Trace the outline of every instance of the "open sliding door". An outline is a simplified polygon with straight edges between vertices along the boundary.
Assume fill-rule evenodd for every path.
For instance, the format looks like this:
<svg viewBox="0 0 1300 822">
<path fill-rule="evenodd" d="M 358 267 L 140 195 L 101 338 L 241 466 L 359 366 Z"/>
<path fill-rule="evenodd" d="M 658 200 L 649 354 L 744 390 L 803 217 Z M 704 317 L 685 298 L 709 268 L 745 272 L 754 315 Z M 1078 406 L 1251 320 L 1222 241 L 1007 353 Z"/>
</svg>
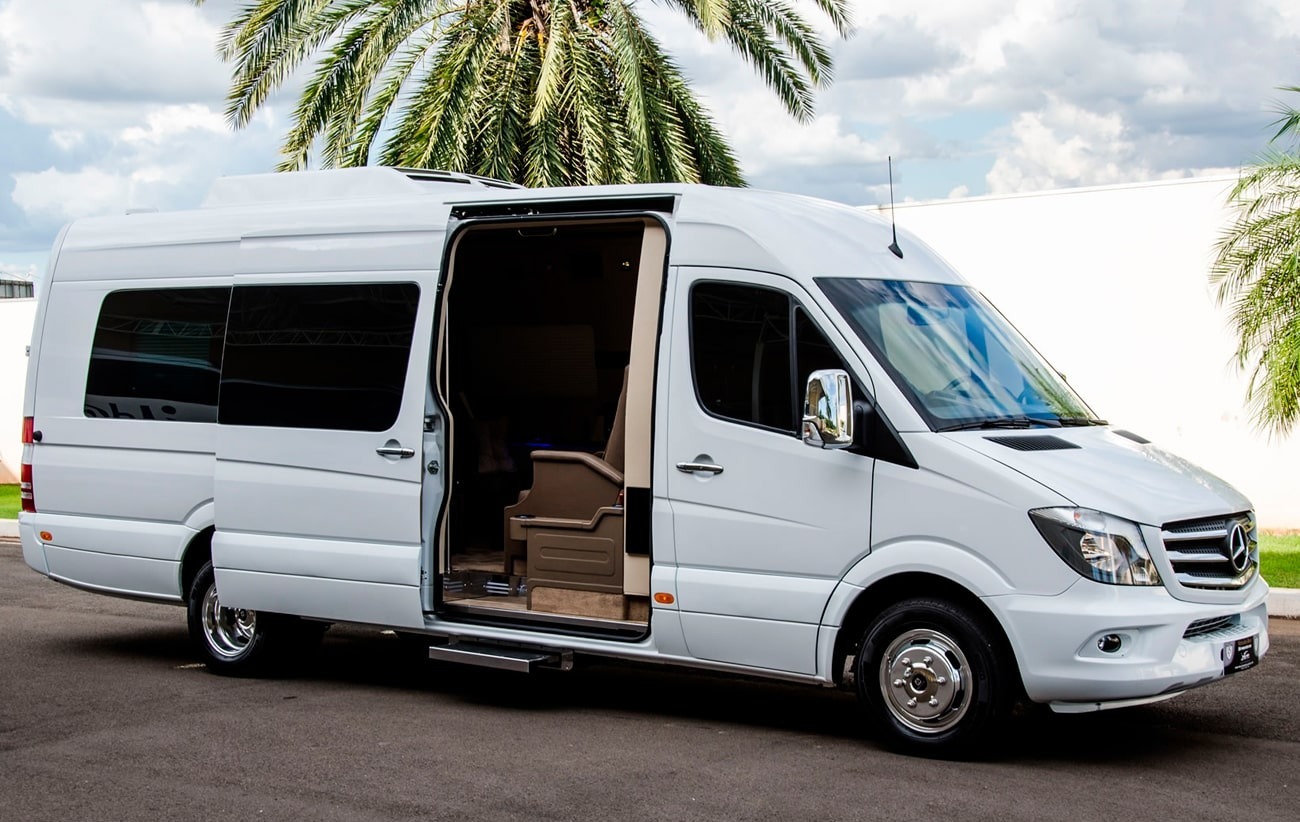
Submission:
<svg viewBox="0 0 1300 822">
<path fill-rule="evenodd" d="M 332 272 L 326 275 L 237 275 L 233 291 L 221 385 L 215 492 L 216 526 L 212 558 L 223 605 L 326 619 L 409 627 L 421 626 L 421 491 L 424 468 L 422 428 L 426 402 L 435 285 L 433 272 Z"/>
</svg>

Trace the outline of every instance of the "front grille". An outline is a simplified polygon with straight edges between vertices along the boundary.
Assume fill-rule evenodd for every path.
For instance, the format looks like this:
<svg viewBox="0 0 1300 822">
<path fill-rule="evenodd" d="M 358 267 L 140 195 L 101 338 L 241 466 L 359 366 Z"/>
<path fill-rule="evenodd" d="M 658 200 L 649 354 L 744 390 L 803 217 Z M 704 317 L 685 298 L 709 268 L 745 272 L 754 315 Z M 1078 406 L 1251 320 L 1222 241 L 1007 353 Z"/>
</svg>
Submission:
<svg viewBox="0 0 1300 822">
<path fill-rule="evenodd" d="M 1186 639 L 1213 633 L 1222 629 L 1236 624 L 1239 618 L 1236 614 L 1197 620 L 1191 623 L 1185 631 L 1183 637 Z"/>
<path fill-rule="evenodd" d="M 1254 519 L 1250 511 L 1237 514 L 1165 524 L 1162 530 L 1162 540 L 1177 581 L 1184 587 L 1217 590 L 1239 589 L 1249 583 L 1258 572 L 1258 549 Z"/>
</svg>

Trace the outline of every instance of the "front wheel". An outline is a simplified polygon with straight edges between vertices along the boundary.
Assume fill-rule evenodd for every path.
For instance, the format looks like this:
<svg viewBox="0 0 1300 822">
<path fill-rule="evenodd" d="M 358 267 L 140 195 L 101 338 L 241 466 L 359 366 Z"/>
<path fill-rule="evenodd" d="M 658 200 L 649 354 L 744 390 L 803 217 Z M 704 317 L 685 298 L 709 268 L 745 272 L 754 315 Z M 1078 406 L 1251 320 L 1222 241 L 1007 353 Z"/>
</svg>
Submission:
<svg viewBox="0 0 1300 822">
<path fill-rule="evenodd" d="M 907 753 L 935 757 L 967 756 L 974 753 L 995 726 L 1009 714 L 1014 698 L 1014 671 L 1001 642 L 1000 635 L 983 615 L 946 600 L 915 598 L 890 605 L 864 632 L 855 663 L 857 691 L 890 745 Z"/>
<path fill-rule="evenodd" d="M 190 637 L 210 670 L 216 673 L 235 676 L 260 674 L 275 670 L 301 655 L 302 651 L 318 643 L 327 626 L 322 623 L 313 623 L 282 615 L 222 606 L 218 594 L 212 565 L 208 561 L 199 571 L 190 588 L 188 596 L 188 624 Z"/>
</svg>

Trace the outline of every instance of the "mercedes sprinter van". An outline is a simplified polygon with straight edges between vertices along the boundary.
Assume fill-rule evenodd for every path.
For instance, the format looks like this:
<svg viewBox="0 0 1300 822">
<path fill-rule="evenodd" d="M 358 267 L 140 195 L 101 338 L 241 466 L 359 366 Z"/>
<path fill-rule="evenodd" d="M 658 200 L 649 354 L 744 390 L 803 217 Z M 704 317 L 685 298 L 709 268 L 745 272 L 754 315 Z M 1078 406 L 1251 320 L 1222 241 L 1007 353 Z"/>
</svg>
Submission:
<svg viewBox="0 0 1300 822">
<path fill-rule="evenodd" d="M 575 654 L 661 662 L 856 690 L 887 741 L 912 753 L 971 753 L 1021 698 L 1072 713 L 1161 700 L 1256 665 L 1269 646 L 1252 504 L 1223 481 L 1099 417 L 986 300 L 921 242 L 905 234 L 895 254 L 888 223 L 858 209 L 787 194 L 672 184 L 534 190 L 445 172 L 368 168 L 220 179 L 198 210 L 77 220 L 58 236 L 38 308 L 26 387 L 20 528 L 25 562 L 49 578 L 93 592 L 184 605 L 197 651 L 214 672 L 259 672 L 310 644 L 334 621 L 380 626 L 420 640 L 430 657 L 520 670 L 570 666 Z"/>
</svg>

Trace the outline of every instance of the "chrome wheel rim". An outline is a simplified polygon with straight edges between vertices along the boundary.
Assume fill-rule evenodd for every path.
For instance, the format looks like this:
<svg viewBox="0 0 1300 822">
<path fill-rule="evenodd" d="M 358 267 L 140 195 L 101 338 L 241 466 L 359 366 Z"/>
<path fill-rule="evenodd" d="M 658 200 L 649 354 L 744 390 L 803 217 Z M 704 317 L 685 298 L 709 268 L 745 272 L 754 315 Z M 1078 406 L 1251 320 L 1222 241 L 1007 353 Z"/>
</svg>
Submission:
<svg viewBox="0 0 1300 822">
<path fill-rule="evenodd" d="M 881 659 L 879 670 L 879 685 L 886 707 L 894 718 L 912 730 L 926 734 L 937 734 L 949 730 L 960 722 L 969 708 L 969 663 L 957 643 L 943 633 L 930 629 L 913 629 L 902 634 L 889 645 Z"/>
<path fill-rule="evenodd" d="M 222 607 L 218 598 L 215 582 L 207 589 L 202 605 L 202 621 L 205 638 L 210 649 L 219 657 L 225 659 L 235 659 L 246 652 L 256 634 L 256 611 Z"/>
</svg>

